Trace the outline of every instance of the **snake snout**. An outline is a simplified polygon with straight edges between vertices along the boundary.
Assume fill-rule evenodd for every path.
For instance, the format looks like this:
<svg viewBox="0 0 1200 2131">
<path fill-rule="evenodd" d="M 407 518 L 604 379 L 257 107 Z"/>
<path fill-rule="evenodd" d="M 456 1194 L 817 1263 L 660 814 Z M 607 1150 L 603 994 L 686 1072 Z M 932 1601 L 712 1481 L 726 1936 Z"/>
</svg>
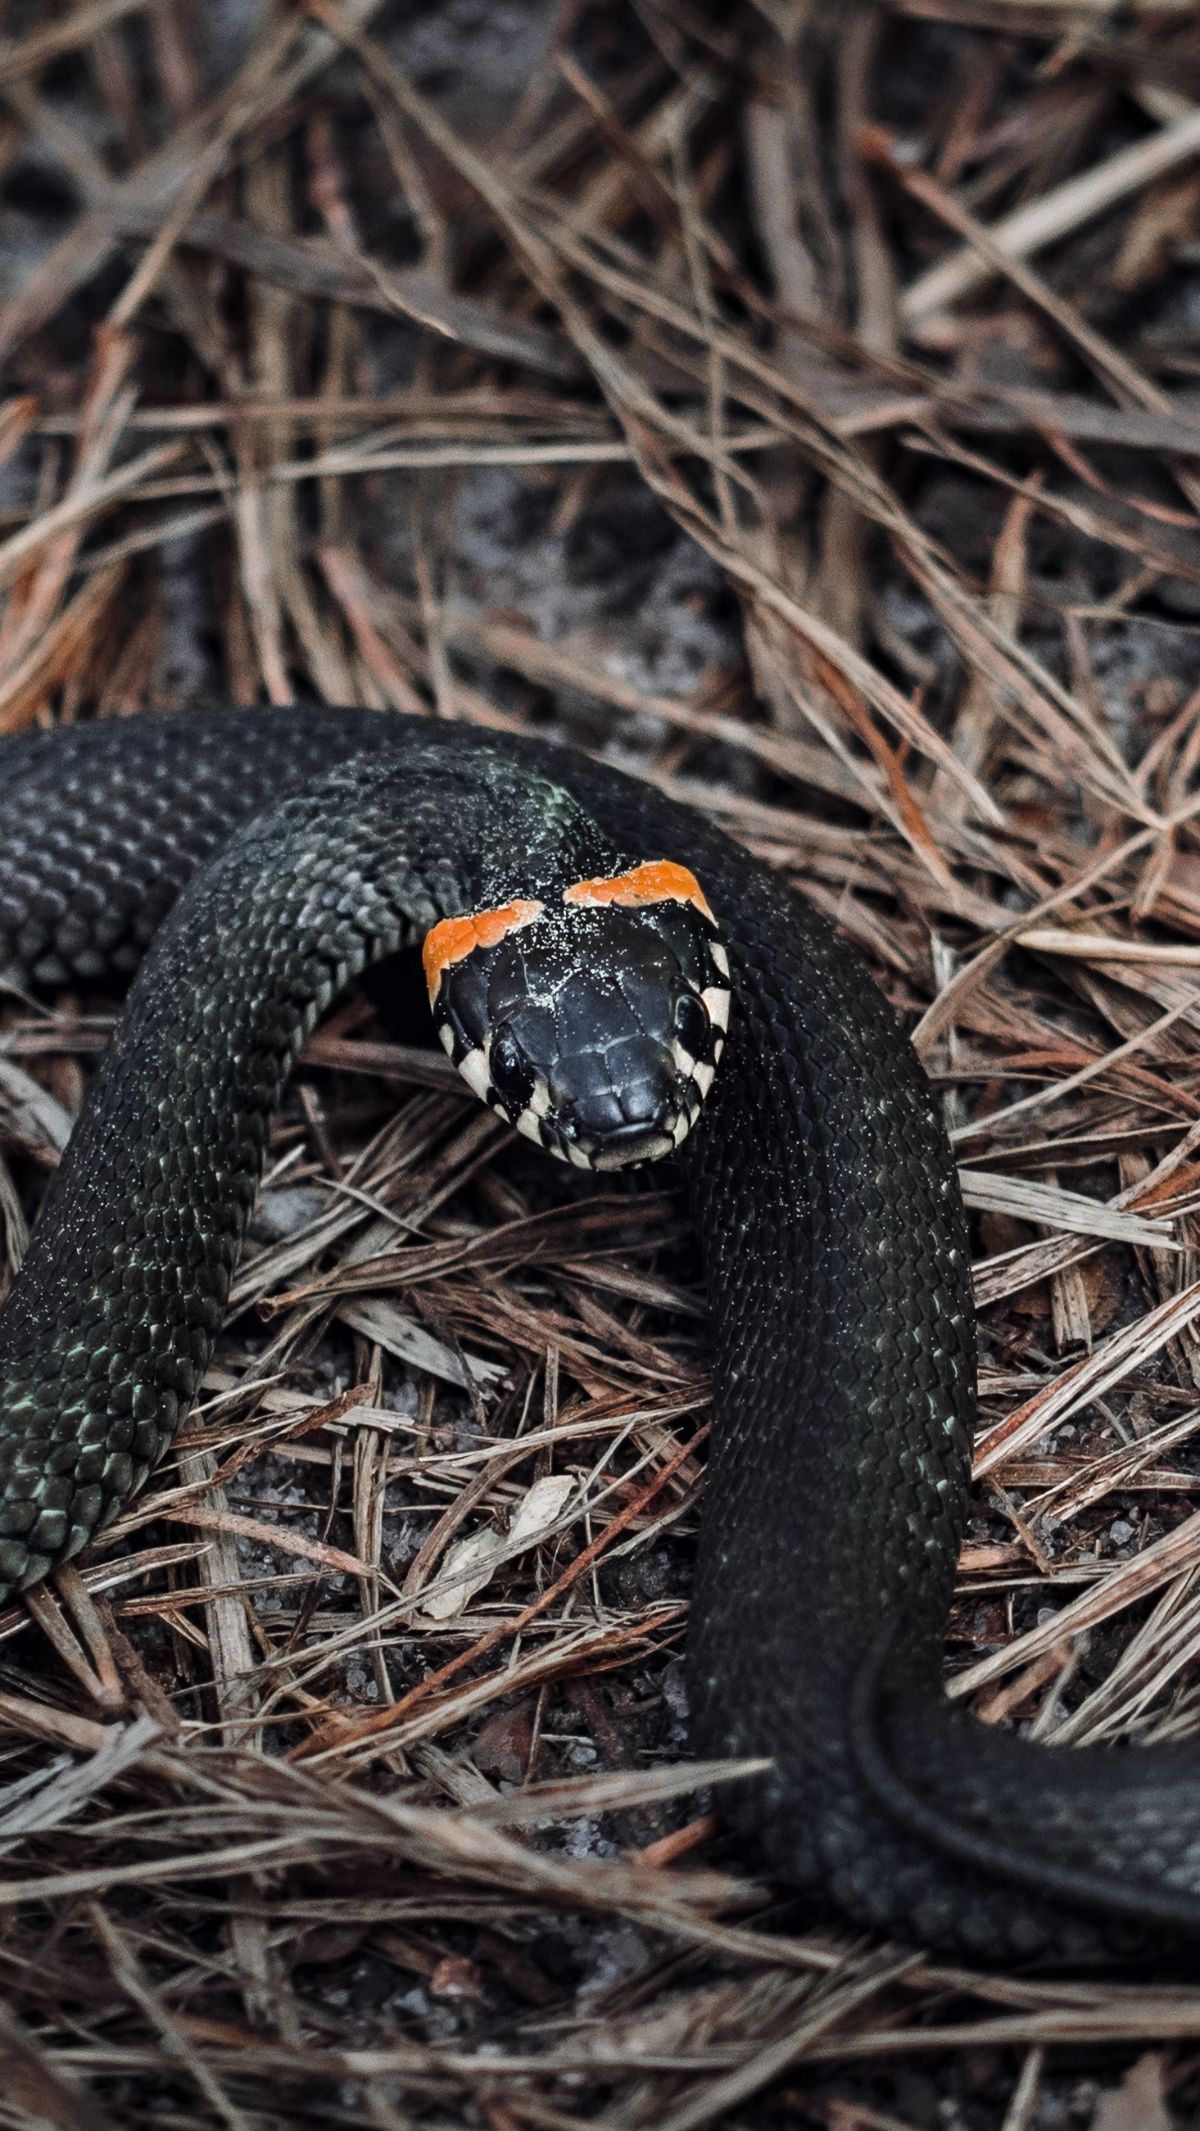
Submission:
<svg viewBox="0 0 1200 2131">
<path fill-rule="evenodd" d="M 612 1171 L 665 1157 L 681 1142 L 690 1124 L 684 1089 L 669 1047 L 642 1041 L 610 1047 L 600 1044 L 571 1060 L 559 1062 L 553 1115 L 560 1130 L 568 1160 L 582 1159 L 599 1171 Z M 564 1081 L 574 1086 L 574 1093 L 564 1092 Z"/>
</svg>

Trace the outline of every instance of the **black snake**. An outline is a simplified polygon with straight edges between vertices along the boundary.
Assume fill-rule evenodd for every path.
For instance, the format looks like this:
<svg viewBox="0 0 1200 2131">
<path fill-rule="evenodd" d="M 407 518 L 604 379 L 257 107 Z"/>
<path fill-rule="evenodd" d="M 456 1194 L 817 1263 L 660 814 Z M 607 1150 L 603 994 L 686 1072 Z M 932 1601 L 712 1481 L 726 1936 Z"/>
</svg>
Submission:
<svg viewBox="0 0 1200 2131">
<path fill-rule="evenodd" d="M 147 717 L 21 737 L 0 748 L 0 964 L 24 984 L 140 969 L 0 1319 L 0 1581 L 30 1583 L 86 1540 L 145 1475 L 191 1402 L 217 1332 L 282 1082 L 315 1015 L 353 973 L 438 917 L 561 886 L 551 843 L 568 817 L 576 862 L 602 872 L 618 855 L 693 868 L 729 948 L 734 1002 L 725 1060 L 678 1155 L 703 1249 L 714 1349 L 714 1442 L 689 1644 L 693 1738 L 706 1753 L 770 1756 L 772 1774 L 729 1790 L 727 1809 L 789 1882 L 821 1893 L 850 1919 L 985 1959 L 1087 1961 L 1200 1933 L 1200 1762 L 1194 1749 L 1048 1751 L 954 1711 L 941 1690 L 942 1638 L 966 1504 L 975 1350 L 964 1218 L 949 1152 L 917 1060 L 870 980 L 816 912 L 715 828 L 646 785 L 551 745 L 386 714 L 302 710 Z"/>
</svg>

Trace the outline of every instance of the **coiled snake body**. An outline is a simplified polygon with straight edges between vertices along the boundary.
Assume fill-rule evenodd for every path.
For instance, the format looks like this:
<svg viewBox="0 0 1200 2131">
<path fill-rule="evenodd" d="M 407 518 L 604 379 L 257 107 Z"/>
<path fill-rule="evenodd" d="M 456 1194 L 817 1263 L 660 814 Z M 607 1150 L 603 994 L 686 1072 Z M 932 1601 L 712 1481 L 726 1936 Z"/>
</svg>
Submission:
<svg viewBox="0 0 1200 2131">
<path fill-rule="evenodd" d="M 918 1061 L 869 979 L 816 912 L 713 827 L 647 786 L 552 746 L 394 716 L 302 710 L 150 717 L 22 737 L 0 748 L 0 962 L 16 980 L 45 983 L 135 966 L 154 937 L 0 1321 L 0 1583 L 30 1582 L 83 1540 L 140 1481 L 187 1410 L 212 1347 L 282 1084 L 306 1031 L 341 984 L 405 935 L 393 888 L 397 849 L 422 880 L 441 869 L 487 898 L 497 843 L 520 833 L 536 874 L 538 831 L 517 827 L 527 773 L 584 808 L 605 848 L 686 862 L 719 916 L 731 959 L 734 1005 L 726 1056 L 680 1160 L 703 1249 L 714 1346 L 714 1442 L 689 1644 L 694 1742 L 707 1753 L 771 1757 L 772 1774 L 723 1794 L 725 1809 L 791 1883 L 820 1892 L 850 1919 L 983 1959 L 1091 1961 L 1164 1935 L 1200 1938 L 1200 1757 L 1193 1749 L 1052 1752 L 983 1726 L 951 1707 L 941 1692 L 941 1645 L 966 1497 L 975 1362 L 965 1228 L 953 1167 Z"/>
</svg>

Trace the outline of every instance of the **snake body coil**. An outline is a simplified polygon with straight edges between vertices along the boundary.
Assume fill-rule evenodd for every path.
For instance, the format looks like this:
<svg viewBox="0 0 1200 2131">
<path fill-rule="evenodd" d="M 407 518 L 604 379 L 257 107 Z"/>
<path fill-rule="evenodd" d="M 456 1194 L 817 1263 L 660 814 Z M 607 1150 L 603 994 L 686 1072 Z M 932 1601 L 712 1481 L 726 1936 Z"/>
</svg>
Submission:
<svg viewBox="0 0 1200 2131">
<path fill-rule="evenodd" d="M 520 847 L 535 878 L 559 802 L 582 806 L 606 849 L 677 856 L 694 868 L 725 929 L 736 1001 L 724 1064 L 680 1158 L 703 1248 L 714 1344 L 714 1447 L 689 1646 L 695 1742 L 707 1753 L 770 1756 L 771 1776 L 727 1793 L 727 1808 L 792 1883 L 821 1892 L 851 1919 L 986 1959 L 1096 1960 L 1163 1933 L 1200 1938 L 1200 1759 L 1194 1750 L 1048 1752 L 954 1712 L 941 1693 L 941 1647 L 966 1499 L 975 1356 L 964 1221 L 951 1160 L 916 1058 L 866 975 L 816 912 L 708 824 L 648 787 L 551 746 L 391 716 L 302 710 L 138 719 L 25 737 L 0 749 L 0 964 L 22 982 L 53 983 L 143 963 L 0 1320 L 0 1584 L 29 1583 L 80 1544 L 146 1474 L 194 1395 L 220 1322 L 275 1107 L 303 1036 L 336 990 L 440 905 L 430 881 L 484 898 Z"/>
</svg>

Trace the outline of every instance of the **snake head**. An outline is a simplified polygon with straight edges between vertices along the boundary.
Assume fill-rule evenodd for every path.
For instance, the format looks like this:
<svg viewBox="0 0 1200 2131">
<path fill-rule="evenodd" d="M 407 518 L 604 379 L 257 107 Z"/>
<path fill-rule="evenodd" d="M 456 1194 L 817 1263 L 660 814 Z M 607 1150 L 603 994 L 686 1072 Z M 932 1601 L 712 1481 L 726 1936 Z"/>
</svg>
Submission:
<svg viewBox="0 0 1200 2131">
<path fill-rule="evenodd" d="M 518 898 L 469 915 L 442 920 L 425 935 L 423 958 L 435 1025 L 446 1051 L 476 1094 L 529 1138 L 576 1166 L 610 1171 L 661 1158 L 678 1149 L 700 1112 L 723 1046 L 730 1006 L 729 962 L 715 919 L 693 874 L 671 862 L 647 862 L 611 876 L 574 883 L 554 902 Z"/>
</svg>

